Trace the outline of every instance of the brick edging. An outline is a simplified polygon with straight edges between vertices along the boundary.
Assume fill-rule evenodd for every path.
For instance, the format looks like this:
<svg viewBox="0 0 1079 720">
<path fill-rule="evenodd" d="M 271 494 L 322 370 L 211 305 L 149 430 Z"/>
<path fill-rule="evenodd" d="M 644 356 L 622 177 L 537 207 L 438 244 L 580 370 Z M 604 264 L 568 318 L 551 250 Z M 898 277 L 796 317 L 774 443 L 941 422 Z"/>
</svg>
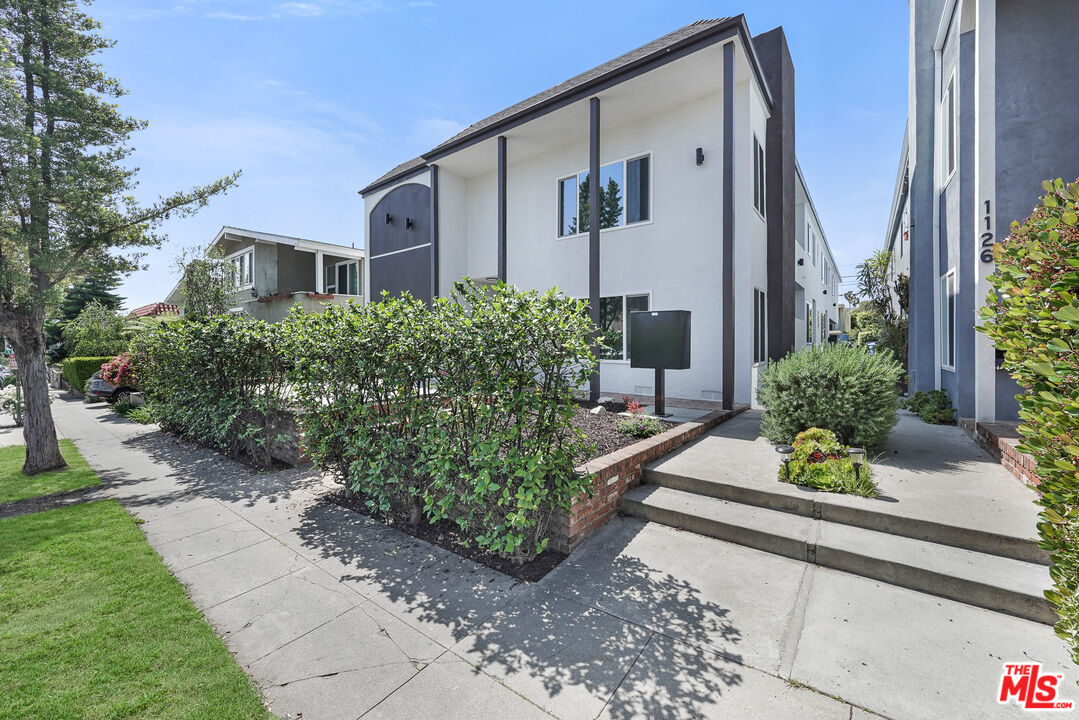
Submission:
<svg viewBox="0 0 1079 720">
<path fill-rule="evenodd" d="M 1009 426 L 1007 434 L 1002 434 L 1004 427 L 999 423 L 981 423 L 969 418 L 959 418 L 957 423 L 975 442 L 999 461 L 1002 466 L 1023 483 L 1037 487 L 1041 482 L 1036 473 L 1036 460 L 1030 455 L 1019 451 L 1016 446 L 1020 441 L 1017 434 Z"/>
<path fill-rule="evenodd" d="M 683 423 L 661 433 L 587 462 L 574 469 L 578 474 L 593 475 L 592 495 L 583 495 L 576 500 L 568 513 L 563 513 L 554 519 L 550 544 L 552 548 L 567 553 L 573 550 L 590 534 L 616 514 L 621 496 L 639 483 L 645 466 L 746 410 L 749 406 L 740 405 L 732 411 L 722 410 L 714 411 L 696 420 Z"/>
</svg>

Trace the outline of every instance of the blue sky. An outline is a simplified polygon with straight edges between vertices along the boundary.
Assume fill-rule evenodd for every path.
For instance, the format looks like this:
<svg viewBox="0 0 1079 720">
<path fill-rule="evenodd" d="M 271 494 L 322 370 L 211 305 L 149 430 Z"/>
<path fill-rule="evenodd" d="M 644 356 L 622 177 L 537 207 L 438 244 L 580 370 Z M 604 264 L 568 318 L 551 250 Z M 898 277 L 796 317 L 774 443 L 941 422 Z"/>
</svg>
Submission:
<svg viewBox="0 0 1079 720">
<path fill-rule="evenodd" d="M 145 200 L 243 169 L 240 187 L 191 218 L 167 223 L 168 243 L 147 256 L 148 269 L 128 277 L 121 289 L 129 307 L 163 299 L 175 282 L 175 261 L 182 248 L 205 245 L 224 224 L 363 247 L 363 205 L 356 191 L 385 170 L 430 148 L 468 124 L 696 19 L 744 13 L 753 34 L 784 26 L 796 68 L 797 154 L 841 271 L 849 275 L 858 261 L 882 244 L 906 115 L 908 4 L 902 0 L 827 0 L 759 0 L 736 2 L 451 2 L 447 0 L 308 0 L 302 3 L 261 0 L 100 0 L 89 9 L 117 45 L 101 56 L 106 69 L 129 89 L 120 109 L 150 123 L 148 129 L 135 135 L 133 162 L 141 168 L 138 195 Z"/>
</svg>

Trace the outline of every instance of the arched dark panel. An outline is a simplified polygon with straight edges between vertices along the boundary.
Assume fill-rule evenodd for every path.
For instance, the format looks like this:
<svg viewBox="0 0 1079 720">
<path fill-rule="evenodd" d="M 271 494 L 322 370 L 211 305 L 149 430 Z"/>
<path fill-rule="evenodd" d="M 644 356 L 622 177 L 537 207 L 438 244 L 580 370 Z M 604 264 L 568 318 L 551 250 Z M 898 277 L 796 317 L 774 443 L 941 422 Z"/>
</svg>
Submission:
<svg viewBox="0 0 1079 720">
<path fill-rule="evenodd" d="M 396 188 L 386 195 L 373 209 L 369 218 L 370 287 L 372 300 L 377 301 L 383 290 L 394 296 L 406 291 L 416 298 L 430 303 L 433 289 L 432 263 L 431 190 L 427 186 L 411 183 Z"/>
</svg>

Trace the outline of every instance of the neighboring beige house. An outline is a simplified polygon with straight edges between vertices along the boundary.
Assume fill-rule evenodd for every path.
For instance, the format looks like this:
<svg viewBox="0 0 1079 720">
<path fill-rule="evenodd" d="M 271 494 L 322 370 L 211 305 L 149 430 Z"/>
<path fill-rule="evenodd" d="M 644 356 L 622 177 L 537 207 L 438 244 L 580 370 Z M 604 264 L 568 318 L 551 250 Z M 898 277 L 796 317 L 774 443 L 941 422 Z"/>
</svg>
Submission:
<svg viewBox="0 0 1079 720">
<path fill-rule="evenodd" d="M 218 233 L 210 247 L 220 249 L 232 267 L 236 290 L 232 297 L 232 312 L 245 312 L 251 316 L 271 322 L 279 322 L 286 316 L 293 305 L 300 304 L 306 312 L 321 312 L 326 303 L 346 304 L 350 299 L 363 304 L 364 250 L 305 239 L 226 226 Z M 178 283 L 164 302 L 183 307 L 182 287 Z"/>
</svg>

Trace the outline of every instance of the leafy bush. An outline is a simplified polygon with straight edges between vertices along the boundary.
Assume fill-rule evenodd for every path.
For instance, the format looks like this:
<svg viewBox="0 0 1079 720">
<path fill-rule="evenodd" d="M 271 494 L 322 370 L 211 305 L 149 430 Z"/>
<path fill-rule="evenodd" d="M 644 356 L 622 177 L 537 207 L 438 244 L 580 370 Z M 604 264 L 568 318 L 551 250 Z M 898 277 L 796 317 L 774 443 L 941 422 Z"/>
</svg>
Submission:
<svg viewBox="0 0 1079 720">
<path fill-rule="evenodd" d="M 125 333 L 125 321 L 115 310 L 107 307 L 97 300 L 93 300 L 85 306 L 76 318 L 65 325 L 63 331 L 64 345 L 69 355 L 83 357 L 101 355 L 113 355 L 123 350 L 126 344 Z"/>
<path fill-rule="evenodd" d="M 866 462 L 856 471 L 847 453 L 848 449 L 839 442 L 834 433 L 820 428 L 811 428 L 798 434 L 793 443 L 795 449 L 788 466 L 779 468 L 779 477 L 781 481 L 814 487 L 823 491 L 854 494 L 866 497 L 877 497 L 878 490 L 872 479 L 871 466 Z"/>
<path fill-rule="evenodd" d="M 639 438 L 647 438 L 663 432 L 666 428 L 663 423 L 655 418 L 638 414 L 634 414 L 630 416 L 619 418 L 616 422 L 616 428 L 619 432 Z"/>
<path fill-rule="evenodd" d="M 198 320 L 185 320 L 160 324 L 135 337 L 132 342 L 134 369 L 143 393 L 154 406 L 154 411 L 163 428 L 210 447 L 218 448 L 260 466 L 273 465 L 268 446 L 277 439 L 276 424 L 289 392 L 286 374 L 287 360 L 280 352 L 282 328 L 244 315 L 222 315 Z"/>
<path fill-rule="evenodd" d="M 906 408 L 920 417 L 926 422 L 932 424 L 955 424 L 955 411 L 946 392 L 939 390 L 926 391 L 918 391 L 909 399 L 902 403 Z"/>
<path fill-rule="evenodd" d="M 67 357 L 62 364 L 62 376 L 72 388 L 80 392 L 84 392 L 88 382 L 94 373 L 101 370 L 103 364 L 112 360 L 112 356 L 99 356 L 97 357 Z"/>
<path fill-rule="evenodd" d="M 113 385 L 134 388 L 139 387 L 134 371 L 134 362 L 130 354 L 125 352 L 116 356 L 101 366 L 101 378 Z"/>
<path fill-rule="evenodd" d="M 761 422 L 761 433 L 775 443 L 791 443 L 797 434 L 810 428 L 822 428 L 833 431 L 842 441 L 869 448 L 881 445 L 897 422 L 897 402 L 896 383 L 903 371 L 887 350 L 873 354 L 860 347 L 827 344 L 789 354 L 779 361 L 771 361 L 760 377 L 758 397 L 766 409 Z"/>
<path fill-rule="evenodd" d="M 430 308 L 406 296 L 367 305 L 329 306 L 323 314 L 309 315 L 295 308 L 284 324 L 284 353 L 296 359 L 292 371 L 307 450 L 318 465 L 339 471 L 374 511 L 407 512 L 413 522 L 452 520 L 482 548 L 521 561 L 545 550 L 554 517 L 590 488 L 590 480 L 574 473 L 574 459 L 586 451 L 585 437 L 572 426 L 576 392 L 589 377 L 596 363 L 589 337 L 594 330 L 581 302 L 555 292 L 525 292 L 501 285 L 483 290 L 465 281 L 457 285 L 452 297 L 435 299 Z"/>
<path fill-rule="evenodd" d="M 1066 186 L 1060 179 L 1042 184 L 1047 193 L 1024 224 L 1012 223 L 1010 235 L 995 248 L 996 272 L 989 279 L 993 288 L 981 313 L 984 330 L 1004 353 L 1004 366 L 1027 392 L 1018 396 L 1023 441 L 1018 448 L 1034 457 L 1040 482 L 1038 503 L 1042 506 L 1038 528 L 1042 547 L 1052 552 L 1050 571 L 1055 587 L 1045 593 L 1060 615 L 1055 632 L 1070 645 L 1073 660 L 1079 663 L 1079 241 L 1079 181 Z"/>
</svg>

